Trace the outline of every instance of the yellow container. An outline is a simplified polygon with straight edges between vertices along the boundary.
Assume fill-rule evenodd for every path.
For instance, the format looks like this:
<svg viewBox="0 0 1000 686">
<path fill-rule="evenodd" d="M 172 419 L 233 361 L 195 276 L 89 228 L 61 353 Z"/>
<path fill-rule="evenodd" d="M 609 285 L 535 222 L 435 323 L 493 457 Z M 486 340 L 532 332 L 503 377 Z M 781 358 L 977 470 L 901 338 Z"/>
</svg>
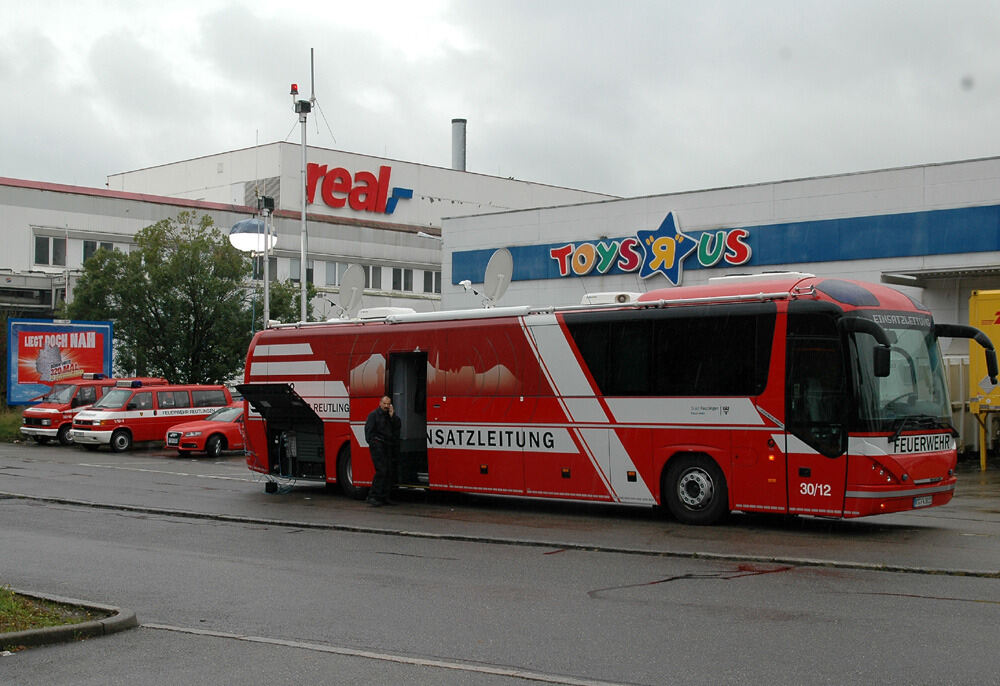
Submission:
<svg viewBox="0 0 1000 686">
<path fill-rule="evenodd" d="M 982 347 L 974 341 L 969 340 L 969 363 L 970 410 L 976 415 L 980 428 L 980 453 L 981 469 L 986 470 L 987 431 L 991 413 L 1000 413 L 1000 386 L 993 387 L 987 377 L 986 359 Z M 994 344 L 1000 340 L 1000 290 L 973 290 L 969 300 L 969 324 L 987 335 Z"/>
</svg>

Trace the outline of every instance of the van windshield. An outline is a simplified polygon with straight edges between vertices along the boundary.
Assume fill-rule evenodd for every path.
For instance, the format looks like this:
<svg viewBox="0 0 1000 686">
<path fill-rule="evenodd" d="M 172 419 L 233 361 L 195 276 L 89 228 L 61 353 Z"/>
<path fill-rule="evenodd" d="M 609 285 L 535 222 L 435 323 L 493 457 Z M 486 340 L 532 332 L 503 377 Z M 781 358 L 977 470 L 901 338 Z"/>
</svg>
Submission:
<svg viewBox="0 0 1000 686">
<path fill-rule="evenodd" d="M 113 389 L 102 398 L 92 405 L 93 409 L 121 409 L 133 393 L 132 389 Z"/>
<path fill-rule="evenodd" d="M 69 384 L 56 384 L 49 393 L 44 396 L 42 400 L 46 402 L 58 404 L 67 404 L 72 400 L 75 385 Z"/>
</svg>

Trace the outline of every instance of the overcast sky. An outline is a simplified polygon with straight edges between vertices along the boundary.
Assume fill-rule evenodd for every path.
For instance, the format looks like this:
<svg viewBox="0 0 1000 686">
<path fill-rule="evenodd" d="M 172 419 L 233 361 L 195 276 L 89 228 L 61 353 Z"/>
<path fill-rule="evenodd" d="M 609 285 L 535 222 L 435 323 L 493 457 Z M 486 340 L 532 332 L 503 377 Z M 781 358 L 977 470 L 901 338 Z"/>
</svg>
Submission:
<svg viewBox="0 0 1000 686">
<path fill-rule="evenodd" d="M 443 167 L 451 164 L 451 118 L 468 118 L 467 170 L 626 196 L 645 195 L 1000 155 L 1000 5 L 994 0 L 891 1 L 881 0 L 614 1 L 523 0 L 254 2 L 249 0 L 161 1 L 36 0 L 5 7 L 0 33 L 0 176 L 100 187 L 110 174 L 281 140 L 301 141 L 288 90 L 293 81 L 309 96 L 309 48 L 315 48 L 316 93 L 321 111 L 309 116 L 309 144 Z"/>
</svg>

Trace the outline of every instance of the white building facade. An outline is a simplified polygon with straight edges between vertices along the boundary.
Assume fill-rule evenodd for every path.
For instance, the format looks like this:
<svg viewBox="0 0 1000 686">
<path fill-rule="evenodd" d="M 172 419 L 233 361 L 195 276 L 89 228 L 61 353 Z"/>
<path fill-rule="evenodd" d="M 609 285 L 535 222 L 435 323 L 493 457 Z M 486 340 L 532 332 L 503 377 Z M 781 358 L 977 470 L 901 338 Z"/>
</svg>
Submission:
<svg viewBox="0 0 1000 686">
<path fill-rule="evenodd" d="M 278 241 L 270 256 L 270 279 L 298 281 L 304 272 L 320 293 L 312 304 L 318 317 L 338 316 L 337 300 L 341 275 L 351 263 L 363 267 L 366 285 L 360 307 L 400 306 L 422 311 L 441 309 L 441 220 L 444 215 L 580 202 L 612 196 L 318 148 L 307 148 L 309 199 L 306 209 L 306 265 L 303 271 L 301 243 L 302 147 L 288 143 L 275 143 L 109 176 L 106 189 L 86 188 L 0 177 L 0 220 L 6 241 L 6 259 L 0 261 L 0 307 L 49 317 L 64 295 L 67 278 L 71 287 L 85 259 L 98 248 L 130 250 L 138 230 L 185 210 L 209 215 L 222 232 L 257 213 L 257 197 L 274 197 L 273 225 Z"/>
<path fill-rule="evenodd" d="M 459 284 L 463 279 L 482 284 L 486 263 L 496 248 L 509 248 L 514 259 L 512 281 L 500 304 L 577 304 L 589 293 L 617 291 L 642 292 L 657 288 L 705 283 L 712 277 L 775 270 L 795 271 L 892 284 L 925 303 L 941 322 L 968 322 L 968 298 L 973 289 L 1000 289 L 1000 158 L 986 159 L 571 205 L 444 219 L 444 302 L 446 309 L 474 306 L 473 299 Z"/>
<path fill-rule="evenodd" d="M 469 280 L 481 292 L 488 261 L 497 249 L 506 248 L 513 258 L 512 281 L 498 305 L 568 305 L 581 303 L 587 294 L 641 292 L 672 286 L 704 284 L 713 277 L 769 271 L 792 271 L 891 284 L 930 308 L 936 322 L 969 324 L 969 299 L 974 291 L 1000 289 L 1000 158 L 983 159 L 726 188 L 450 218 L 444 220 L 444 309 L 478 307 L 481 299 L 459 284 Z M 966 401 L 982 393 L 968 373 L 969 343 L 959 338 L 944 342 L 955 418 L 966 447 L 977 442 L 977 426 Z"/>
</svg>

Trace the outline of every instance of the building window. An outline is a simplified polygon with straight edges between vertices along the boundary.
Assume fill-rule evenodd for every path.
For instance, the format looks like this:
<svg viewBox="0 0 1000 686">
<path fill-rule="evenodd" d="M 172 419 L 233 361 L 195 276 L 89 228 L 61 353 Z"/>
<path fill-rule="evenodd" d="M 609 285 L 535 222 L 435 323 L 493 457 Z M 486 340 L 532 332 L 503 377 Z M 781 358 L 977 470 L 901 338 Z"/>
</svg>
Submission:
<svg viewBox="0 0 1000 686">
<path fill-rule="evenodd" d="M 334 262 L 326 262 L 326 278 L 325 285 L 330 286 L 334 286 L 338 285 L 338 263 Z"/>
<path fill-rule="evenodd" d="M 376 289 L 381 289 L 381 274 L 382 272 L 381 267 L 370 265 L 362 265 L 365 276 L 365 288 Z"/>
<path fill-rule="evenodd" d="M 107 250 L 109 251 L 113 250 L 113 243 L 109 242 L 99 242 L 95 240 L 83 240 L 83 261 L 85 262 L 99 249 Z"/>
<path fill-rule="evenodd" d="M 292 258 L 290 261 L 290 280 L 297 283 L 300 281 L 301 263 L 300 259 L 296 258 Z M 306 273 L 307 283 L 314 284 L 314 276 L 313 261 L 308 259 Z"/>
<path fill-rule="evenodd" d="M 396 291 L 413 291 L 413 269 L 393 268 L 392 273 L 392 289 Z"/>
<path fill-rule="evenodd" d="M 258 255 L 253 257 L 253 280 L 263 280 L 264 276 L 263 271 L 263 255 Z M 270 282 L 276 281 L 277 267 L 277 258 L 273 256 L 268 258 L 268 277 Z"/>
<path fill-rule="evenodd" d="M 428 293 L 441 293 L 441 272 L 425 271 L 423 272 L 424 276 L 424 281 L 423 292 Z"/>
<path fill-rule="evenodd" d="M 66 266 L 66 239 L 46 236 L 35 236 L 34 264 L 38 265 L 61 266 Z"/>
</svg>

